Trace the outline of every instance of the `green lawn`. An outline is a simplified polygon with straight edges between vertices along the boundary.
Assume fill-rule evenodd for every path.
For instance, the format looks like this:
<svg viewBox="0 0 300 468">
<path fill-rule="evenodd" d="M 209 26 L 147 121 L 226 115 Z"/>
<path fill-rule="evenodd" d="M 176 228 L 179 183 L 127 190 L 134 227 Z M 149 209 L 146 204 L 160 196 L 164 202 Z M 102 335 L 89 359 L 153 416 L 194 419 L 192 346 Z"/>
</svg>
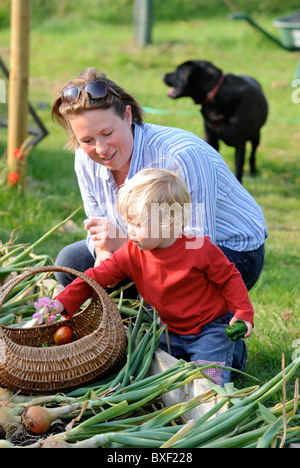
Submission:
<svg viewBox="0 0 300 468">
<path fill-rule="evenodd" d="M 81 205 L 81 201 L 73 168 L 73 154 L 63 149 L 67 136 L 50 121 L 51 102 L 62 85 L 89 66 L 94 66 L 134 94 L 146 109 L 146 122 L 185 128 L 203 137 L 203 123 L 198 108 L 190 99 L 170 100 L 166 97 L 167 89 L 160 76 L 187 59 L 208 59 L 227 72 L 250 74 L 261 82 L 270 105 L 269 119 L 263 131 L 261 144 L 257 155 L 258 177 L 250 178 L 246 171 L 244 185 L 263 208 L 269 230 L 269 237 L 266 247 L 266 264 L 260 280 L 250 294 L 256 313 L 255 332 L 248 341 L 249 351 L 248 372 L 263 380 L 268 379 L 280 370 L 282 352 L 288 363 L 294 351 L 293 344 L 299 337 L 300 306 L 299 293 L 300 247 L 300 200 L 299 196 L 300 178 L 300 106 L 292 102 L 293 82 L 299 54 L 287 52 L 278 47 L 243 21 L 229 21 L 227 9 L 206 12 L 203 5 L 199 14 L 187 15 L 184 20 L 173 14 L 168 17 L 161 9 L 159 18 L 154 23 L 152 44 L 142 50 L 134 41 L 131 20 L 118 25 L 116 21 L 101 22 L 98 14 L 83 21 L 75 11 L 54 17 L 50 15 L 45 19 L 34 20 L 31 35 L 30 80 L 30 99 L 50 133 L 28 156 L 26 197 L 14 190 L 7 190 L 5 182 L 5 159 L 0 159 L 2 178 L 0 190 L 0 241 L 7 242 L 13 229 L 17 228 L 22 241 L 31 243 Z M 84 214 L 83 210 L 73 218 L 80 231 L 69 234 L 58 232 L 39 248 L 54 257 L 61 247 L 84 236 L 83 225 Z M 3 26 L 0 35 L 0 56 L 8 65 L 10 32 L 8 27 Z M 279 14 L 263 14 L 255 13 L 256 20 L 273 34 L 279 35 L 271 21 Z M 233 149 L 222 145 L 220 151 L 229 166 L 233 170 Z M 0 155 L 6 146 L 6 129 L 0 127 Z M 128 9 L 128 1 L 119 2 Z M 1 112 L 5 114 L 5 105 L 1 104 Z"/>
</svg>

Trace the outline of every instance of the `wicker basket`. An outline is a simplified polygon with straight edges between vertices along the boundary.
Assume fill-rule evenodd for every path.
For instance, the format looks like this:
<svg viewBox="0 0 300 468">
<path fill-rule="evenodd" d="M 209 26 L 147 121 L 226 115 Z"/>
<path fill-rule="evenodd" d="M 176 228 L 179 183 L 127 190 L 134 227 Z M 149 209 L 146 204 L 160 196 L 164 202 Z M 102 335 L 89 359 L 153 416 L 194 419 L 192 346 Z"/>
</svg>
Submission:
<svg viewBox="0 0 300 468">
<path fill-rule="evenodd" d="M 126 336 L 124 327 L 118 310 L 108 295 L 94 280 L 75 270 L 63 267 L 40 267 L 19 275 L 8 282 L 0 289 L 0 311 L 5 298 L 19 282 L 28 277 L 43 272 L 52 272 L 56 271 L 67 272 L 81 278 L 91 286 L 93 292 L 90 303 L 80 312 L 64 323 L 72 329 L 74 339 L 72 343 L 56 347 L 50 347 L 54 343 L 53 334 L 62 324 L 57 323 L 24 329 L 20 328 L 11 328 L 0 325 L 0 386 L 26 394 L 48 394 L 69 391 L 96 380 L 111 369 L 124 355 L 126 348 Z M 49 347 L 41 347 L 44 342 L 48 343 Z"/>
</svg>

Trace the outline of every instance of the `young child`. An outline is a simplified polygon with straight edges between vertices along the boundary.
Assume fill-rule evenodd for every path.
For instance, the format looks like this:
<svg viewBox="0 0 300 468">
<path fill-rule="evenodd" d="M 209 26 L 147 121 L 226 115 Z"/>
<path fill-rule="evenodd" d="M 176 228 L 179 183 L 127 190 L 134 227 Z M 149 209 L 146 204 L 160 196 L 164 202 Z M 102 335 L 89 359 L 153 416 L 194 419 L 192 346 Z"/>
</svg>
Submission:
<svg viewBox="0 0 300 468">
<path fill-rule="evenodd" d="M 248 327 L 245 337 L 251 336 L 254 312 L 249 299 L 246 287 L 239 272 L 217 246 L 213 245 L 208 237 L 197 237 L 183 233 L 189 216 L 190 198 L 187 187 L 176 174 L 163 169 L 144 169 L 126 182 L 119 190 L 118 201 L 118 210 L 128 223 L 128 240 L 125 245 L 98 266 L 87 270 L 85 274 L 99 283 L 103 288 L 129 277 L 133 281 L 144 300 L 157 310 L 162 323 L 167 324 L 172 354 L 177 358 L 182 357 L 188 360 L 203 363 L 217 362 L 221 365 L 233 367 L 234 353 L 239 362 L 235 367 L 243 369 L 246 358 L 246 347 L 242 339 L 235 343 L 228 339 L 225 330 L 229 323 L 233 325 L 238 320 L 244 321 Z M 78 277 L 55 298 L 61 304 L 56 312 L 71 317 L 91 295 L 91 287 Z M 212 368 L 207 372 L 215 383 L 222 385 L 230 380 L 230 371 Z M 166 337 L 162 335 L 160 347 L 167 351 Z"/>
</svg>

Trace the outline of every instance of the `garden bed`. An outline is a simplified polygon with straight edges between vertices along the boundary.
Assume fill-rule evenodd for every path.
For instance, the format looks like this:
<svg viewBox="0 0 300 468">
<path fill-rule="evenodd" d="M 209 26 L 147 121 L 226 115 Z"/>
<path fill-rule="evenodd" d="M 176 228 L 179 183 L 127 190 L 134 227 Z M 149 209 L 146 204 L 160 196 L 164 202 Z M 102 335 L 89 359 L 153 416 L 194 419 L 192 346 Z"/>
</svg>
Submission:
<svg viewBox="0 0 300 468">
<path fill-rule="evenodd" d="M 192 448 L 258 448 L 297 447 L 300 435 L 299 394 L 299 382 L 295 377 L 299 371 L 300 357 L 286 365 L 283 356 L 281 372 L 268 381 L 259 382 L 255 378 L 252 386 L 238 390 L 231 382 L 222 388 L 206 379 L 204 375 L 205 369 L 211 365 L 202 366 L 176 359 L 158 349 L 159 337 L 164 328 L 157 325 L 157 314 L 152 319 L 144 312 L 143 303 L 128 303 L 123 301 L 123 296 L 115 292 L 111 297 L 120 311 L 127 334 L 127 347 L 123 361 L 113 375 L 65 394 L 26 396 L 0 389 L 0 448 L 98 448 L 169 448 L 173 449 Z M 20 327 L 20 321 L 30 320 L 32 312 L 32 302 L 47 290 L 52 293 L 56 285 L 51 281 L 40 278 L 38 282 L 22 284 L 21 288 L 11 292 L 11 296 L 5 300 L 0 311 L 0 324 Z M 12 242 L 2 247 L 2 281 L 24 270 L 24 262 L 30 262 L 30 268 L 37 266 L 33 248 L 38 241 L 31 246 L 16 245 Z M 37 429 L 29 416 L 37 410 L 46 416 L 46 426 Z M 286 398 L 287 383 L 294 393 L 291 399 Z M 283 396 L 282 400 L 274 402 L 273 397 L 280 392 Z M 37 259 L 44 262 L 48 261 L 48 257 Z"/>
</svg>

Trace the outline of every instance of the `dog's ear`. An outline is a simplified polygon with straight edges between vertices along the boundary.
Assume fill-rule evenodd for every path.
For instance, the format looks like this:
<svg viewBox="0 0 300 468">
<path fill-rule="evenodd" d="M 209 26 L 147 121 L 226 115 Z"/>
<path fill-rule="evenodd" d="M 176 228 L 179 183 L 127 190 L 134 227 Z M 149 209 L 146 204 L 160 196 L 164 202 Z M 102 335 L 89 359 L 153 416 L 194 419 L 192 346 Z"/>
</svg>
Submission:
<svg viewBox="0 0 300 468">
<path fill-rule="evenodd" d="M 208 92 L 210 92 L 217 83 L 222 75 L 222 71 L 209 62 L 198 60 L 187 62 L 186 67 L 187 78 L 186 83 L 188 87 L 189 94 L 192 98 L 196 104 L 202 104 L 207 96 Z"/>
<path fill-rule="evenodd" d="M 178 66 L 176 72 L 181 83 L 185 85 L 189 83 L 190 81 L 190 77 L 195 69 L 195 61 L 187 61 Z"/>
<path fill-rule="evenodd" d="M 204 82 L 210 85 L 220 78 L 222 74 L 222 70 L 213 65 L 211 62 L 196 60 L 194 61 L 193 78 L 194 79 L 198 77 L 204 84 Z"/>
</svg>

